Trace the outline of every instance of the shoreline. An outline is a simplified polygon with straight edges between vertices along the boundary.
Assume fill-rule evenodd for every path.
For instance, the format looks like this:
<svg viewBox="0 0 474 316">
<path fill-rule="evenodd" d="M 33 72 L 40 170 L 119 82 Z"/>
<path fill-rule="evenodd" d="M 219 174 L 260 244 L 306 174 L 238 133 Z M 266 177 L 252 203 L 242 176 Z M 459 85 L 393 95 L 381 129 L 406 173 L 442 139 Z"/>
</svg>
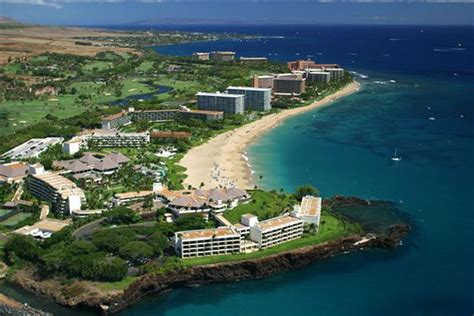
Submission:
<svg viewBox="0 0 474 316">
<path fill-rule="evenodd" d="M 278 113 L 270 114 L 250 123 L 235 129 L 216 136 L 205 143 L 196 147 L 191 148 L 178 163 L 187 169 L 186 172 L 187 178 L 183 181 L 186 187 L 190 185 L 197 188 L 204 182 L 204 188 L 226 187 L 235 186 L 245 189 L 252 189 L 254 185 L 251 168 L 246 155 L 246 148 L 254 141 L 288 118 L 292 117 L 323 106 L 328 104 L 335 100 L 353 93 L 359 91 L 360 87 L 360 82 L 354 81 L 342 89 L 322 99 L 305 106 L 292 109 L 287 109 Z"/>
<path fill-rule="evenodd" d="M 366 239 L 359 235 L 352 235 L 321 243 L 291 250 L 255 259 L 247 259 L 210 264 L 191 266 L 166 274 L 146 274 L 122 290 L 107 292 L 87 291 L 75 296 L 67 296 L 70 286 L 58 280 L 43 280 L 36 275 L 34 271 L 29 270 L 17 273 L 9 280 L 12 284 L 36 296 L 50 299 L 63 306 L 74 309 L 86 310 L 99 315 L 108 315 L 115 314 L 150 297 L 166 293 L 179 288 L 190 287 L 227 282 L 235 282 L 263 278 L 297 269 L 322 260 L 346 253 L 371 249 L 384 249 L 391 250 L 395 249 L 410 230 L 410 225 L 398 224 L 391 227 L 386 236 L 378 236 L 373 239 Z"/>
</svg>

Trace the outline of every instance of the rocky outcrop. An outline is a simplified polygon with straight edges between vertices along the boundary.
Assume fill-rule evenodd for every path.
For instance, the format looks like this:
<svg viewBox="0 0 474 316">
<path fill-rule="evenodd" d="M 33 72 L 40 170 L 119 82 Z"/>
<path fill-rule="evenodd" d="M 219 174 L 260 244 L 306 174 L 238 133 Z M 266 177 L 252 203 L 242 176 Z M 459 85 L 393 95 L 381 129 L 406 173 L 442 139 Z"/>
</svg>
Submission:
<svg viewBox="0 0 474 316">
<path fill-rule="evenodd" d="M 0 315 L 7 316 L 52 316 L 52 314 L 41 311 L 42 310 L 35 309 L 27 305 L 23 305 L 9 297 L 8 297 L 0 293 Z"/>
<path fill-rule="evenodd" d="M 114 301 L 109 305 L 104 313 L 115 313 L 130 305 L 137 303 L 147 296 L 160 294 L 179 287 L 201 285 L 220 282 L 238 281 L 242 280 L 263 278 L 275 274 L 295 269 L 323 259 L 328 258 L 347 251 L 353 251 L 365 248 L 374 247 L 392 249 L 398 245 L 401 239 L 407 234 L 410 229 L 409 225 L 397 225 L 390 228 L 390 232 L 387 237 L 370 239 L 365 241 L 359 236 L 353 236 L 330 242 L 302 248 L 258 259 L 230 262 L 195 267 L 165 275 L 146 275 L 126 289 L 120 300 Z"/>
<path fill-rule="evenodd" d="M 161 294 L 180 287 L 193 286 L 221 282 L 227 282 L 263 278 L 275 274 L 295 269 L 323 259 L 332 257 L 343 252 L 359 250 L 365 248 L 378 248 L 393 249 L 399 244 L 401 239 L 410 231 L 410 225 L 394 225 L 389 228 L 389 233 L 382 236 L 366 238 L 356 235 L 329 242 L 323 243 L 265 257 L 256 259 L 237 261 L 192 267 L 164 275 L 158 274 L 154 275 L 146 274 L 123 291 L 104 292 L 93 286 L 88 282 L 77 281 L 71 284 L 65 284 L 56 280 L 39 280 L 31 270 L 20 270 L 9 280 L 15 284 L 37 295 L 53 299 L 59 304 L 73 308 L 83 308 L 96 311 L 103 314 L 112 314 L 140 301 L 148 296 Z"/>
</svg>

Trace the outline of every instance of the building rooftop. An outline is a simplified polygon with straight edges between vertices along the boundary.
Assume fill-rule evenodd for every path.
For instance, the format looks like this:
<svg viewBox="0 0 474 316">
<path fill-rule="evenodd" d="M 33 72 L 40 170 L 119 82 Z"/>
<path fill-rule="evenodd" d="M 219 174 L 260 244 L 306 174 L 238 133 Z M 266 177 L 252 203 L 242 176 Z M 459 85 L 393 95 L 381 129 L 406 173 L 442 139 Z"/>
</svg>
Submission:
<svg viewBox="0 0 474 316">
<path fill-rule="evenodd" d="M 227 87 L 228 91 L 229 89 L 240 90 L 258 91 L 270 91 L 273 89 L 269 88 L 257 88 L 253 87 L 235 86 L 231 86 Z"/>
<path fill-rule="evenodd" d="M 299 215 L 306 216 L 318 216 L 320 211 L 321 199 L 320 197 L 308 196 L 304 196 L 306 197 L 303 197 L 299 211 Z"/>
<path fill-rule="evenodd" d="M 25 176 L 28 169 L 27 165 L 21 162 L 13 162 L 5 164 L 0 164 L 0 178 L 4 177 L 5 178 L 14 178 L 18 177 Z"/>
<path fill-rule="evenodd" d="M 117 193 L 113 196 L 115 196 L 115 198 L 123 200 L 125 199 L 129 199 L 145 197 L 151 195 L 155 193 L 152 191 L 139 191 L 137 192 L 131 192 Z"/>
<path fill-rule="evenodd" d="M 61 143 L 64 139 L 60 137 L 49 137 L 45 138 L 35 138 L 28 141 L 8 151 L 1 156 L 5 157 L 21 159 L 26 159 L 37 156 L 37 155 L 45 150 L 49 147 L 56 144 Z"/>
<path fill-rule="evenodd" d="M 291 216 L 287 215 L 277 217 L 263 221 L 262 221 L 255 225 L 254 227 L 259 228 L 262 230 L 270 230 L 286 226 L 290 224 L 299 223 L 297 222 L 302 222 L 301 220 Z"/>
<path fill-rule="evenodd" d="M 206 238 L 219 238 L 235 236 L 241 236 L 235 231 L 229 227 L 220 227 L 215 229 L 208 229 L 188 231 L 177 232 L 176 234 L 183 240 L 189 240 Z"/>
<path fill-rule="evenodd" d="M 235 98 L 239 98 L 244 96 L 245 95 L 233 94 L 223 93 L 217 92 L 213 93 L 207 92 L 199 92 L 195 95 L 198 96 L 207 96 L 220 97 Z"/>
<path fill-rule="evenodd" d="M 47 172 L 42 174 L 32 175 L 31 176 L 40 180 L 46 183 L 56 190 L 60 194 L 63 199 L 65 199 L 70 196 L 80 196 L 81 198 L 85 198 L 84 192 L 78 187 L 77 187 L 75 183 L 64 177 L 56 173 L 51 172 Z"/>
<path fill-rule="evenodd" d="M 122 111 L 124 112 L 121 112 L 114 114 L 103 117 L 103 120 L 108 121 L 114 120 L 123 116 L 127 115 L 129 113 L 126 111 Z"/>
</svg>

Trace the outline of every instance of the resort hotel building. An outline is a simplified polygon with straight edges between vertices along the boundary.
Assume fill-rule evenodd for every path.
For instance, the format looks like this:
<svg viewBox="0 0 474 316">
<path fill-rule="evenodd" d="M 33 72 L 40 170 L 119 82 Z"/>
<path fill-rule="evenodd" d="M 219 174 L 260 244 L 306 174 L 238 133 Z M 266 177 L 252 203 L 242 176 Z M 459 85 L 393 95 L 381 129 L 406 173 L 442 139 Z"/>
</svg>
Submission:
<svg viewBox="0 0 474 316">
<path fill-rule="evenodd" d="M 220 227 L 215 229 L 210 229 L 196 230 L 176 232 L 173 240 L 176 251 L 182 258 L 186 258 L 210 256 L 237 253 L 241 253 L 241 236 L 233 227 Z"/>
<path fill-rule="evenodd" d="M 242 63 L 254 63 L 252 64 L 261 63 L 266 63 L 268 60 L 268 58 L 264 57 L 240 57 L 239 60 Z"/>
<path fill-rule="evenodd" d="M 305 222 L 305 223 L 314 224 L 319 227 L 320 222 L 321 212 L 322 199 L 320 197 L 308 196 L 303 197 L 302 201 L 300 205 L 294 205 L 294 209 L 291 213 L 292 216 L 299 218 Z"/>
<path fill-rule="evenodd" d="M 60 137 L 48 137 L 46 138 L 35 138 L 28 141 L 16 147 L 1 155 L 1 157 L 13 159 L 23 159 L 25 160 L 31 158 L 38 158 L 40 154 L 47 150 L 51 146 L 62 143 L 64 139 Z"/>
<path fill-rule="evenodd" d="M 186 118 L 198 119 L 206 121 L 218 120 L 223 119 L 223 111 L 210 111 L 198 110 L 180 109 L 158 110 L 153 110 L 135 111 L 132 107 L 127 110 L 120 113 L 104 117 L 102 120 L 102 129 L 116 129 L 122 126 L 129 124 L 133 121 L 143 121 L 162 122 L 180 119 L 188 119 Z"/>
<path fill-rule="evenodd" d="M 273 84 L 274 76 L 272 75 L 267 75 L 261 76 L 255 75 L 253 78 L 253 87 L 256 88 L 273 88 Z"/>
<path fill-rule="evenodd" d="M 0 184 L 3 183 L 16 183 L 21 181 L 25 176 L 26 178 L 28 168 L 27 164 L 26 164 L 22 162 L 10 162 L 12 163 L 0 164 Z"/>
<path fill-rule="evenodd" d="M 321 198 L 312 196 L 304 196 L 300 205 L 296 205 L 291 213 L 286 213 L 280 216 L 259 222 L 258 217 L 252 214 L 244 214 L 241 216 L 240 223 L 232 224 L 224 218 L 222 213 L 213 213 L 215 219 L 219 223 L 225 226 L 217 229 L 225 229 L 227 238 L 223 241 L 212 237 L 216 235 L 216 229 L 195 230 L 190 232 L 177 232 L 174 239 L 176 252 L 183 258 L 214 255 L 237 252 L 236 240 L 240 239 L 240 252 L 243 253 L 255 251 L 259 249 L 263 249 L 297 239 L 303 235 L 305 223 L 313 224 L 319 227 L 321 212 Z M 221 252 L 213 251 L 215 245 L 222 246 L 219 250 L 228 252 Z"/>
<path fill-rule="evenodd" d="M 245 87 L 241 87 L 229 86 L 226 90 L 228 94 L 240 95 L 244 95 L 244 107 L 246 111 L 250 110 L 255 111 L 269 111 L 271 108 L 271 98 L 272 88 L 261 88 Z"/>
<path fill-rule="evenodd" d="M 330 72 L 322 71 L 318 71 L 308 70 L 306 73 L 306 78 L 307 82 L 314 83 L 329 83 L 331 79 L 331 74 Z"/>
<path fill-rule="evenodd" d="M 283 76 L 274 78 L 273 83 L 273 91 L 277 94 L 284 94 L 299 95 L 305 92 L 305 79 L 297 78 L 293 76 Z"/>
<path fill-rule="evenodd" d="M 210 60 L 215 61 L 225 62 L 229 61 L 233 61 L 235 58 L 236 53 L 231 51 L 212 51 L 210 54 Z"/>
<path fill-rule="evenodd" d="M 65 214 L 71 214 L 76 211 L 80 211 L 82 204 L 86 198 L 84 192 L 74 183 L 68 179 L 56 173 L 50 172 L 39 172 L 36 174 L 30 174 L 27 183 L 29 189 L 32 194 L 42 200 L 48 201 L 52 204 L 54 211 Z"/>
<path fill-rule="evenodd" d="M 252 226 L 250 226 L 250 239 L 256 242 L 261 249 L 267 248 L 273 246 L 292 240 L 302 237 L 303 231 L 303 220 L 287 215 L 277 217 L 259 222 Z"/>
<path fill-rule="evenodd" d="M 208 52 L 195 52 L 191 55 L 196 59 L 201 60 L 209 60 L 210 58 L 210 53 Z"/>
<path fill-rule="evenodd" d="M 221 111 L 228 114 L 244 114 L 244 95 L 240 95 L 223 93 L 218 92 L 214 93 L 198 92 L 196 95 L 198 109 L 202 110 L 217 111 Z"/>
</svg>

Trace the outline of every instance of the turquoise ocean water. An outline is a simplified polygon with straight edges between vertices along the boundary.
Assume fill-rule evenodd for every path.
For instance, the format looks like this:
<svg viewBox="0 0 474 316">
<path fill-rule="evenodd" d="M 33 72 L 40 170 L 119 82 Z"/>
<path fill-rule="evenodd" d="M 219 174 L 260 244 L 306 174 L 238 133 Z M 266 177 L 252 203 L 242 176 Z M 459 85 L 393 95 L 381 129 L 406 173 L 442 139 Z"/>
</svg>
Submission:
<svg viewBox="0 0 474 316">
<path fill-rule="evenodd" d="M 402 246 L 393 251 L 373 250 L 347 254 L 313 264 L 302 269 L 264 279 L 175 290 L 163 296 L 153 297 L 123 311 L 120 315 L 160 315 L 173 316 L 196 315 L 453 315 L 472 315 L 474 311 L 474 170 L 474 27 L 337 27 L 321 26 L 235 27 L 201 27 L 182 27 L 188 30 L 214 31 L 231 30 L 244 33 L 285 37 L 243 41 L 223 41 L 208 43 L 195 43 L 155 48 L 159 53 L 188 55 L 195 51 L 234 50 L 244 56 L 262 56 L 284 61 L 310 57 L 322 62 L 337 62 L 367 78 L 356 77 L 362 84 L 361 91 L 323 108 L 289 119 L 255 142 L 247 151 L 256 176 L 263 175 L 262 187 L 293 191 L 298 185 L 309 183 L 319 188 L 324 196 L 341 194 L 394 201 L 413 218 L 414 229 Z M 396 147 L 402 159 L 398 164 L 389 161 Z"/>
<path fill-rule="evenodd" d="M 329 106 L 289 119 L 257 141 L 248 152 L 255 175 L 263 175 L 262 185 L 268 189 L 294 190 L 300 184 L 309 183 L 318 187 L 324 196 L 342 194 L 394 201 L 413 217 L 415 228 L 403 245 L 395 251 L 372 250 L 340 256 L 303 269 L 261 280 L 177 290 L 166 296 L 151 299 L 126 311 L 122 315 L 160 314 L 167 315 L 461 315 L 471 315 L 474 311 L 474 203 L 474 94 L 473 28 L 371 27 L 309 27 L 293 27 L 243 28 L 245 32 L 286 36 L 282 39 L 187 44 L 156 49 L 161 53 L 188 54 L 196 50 L 231 49 L 245 56 L 262 56 L 282 60 L 311 57 L 322 62 L 337 62 L 368 77 L 356 77 L 362 84 L 362 90 Z M 402 159 L 398 164 L 389 161 L 396 147 Z"/>
</svg>

